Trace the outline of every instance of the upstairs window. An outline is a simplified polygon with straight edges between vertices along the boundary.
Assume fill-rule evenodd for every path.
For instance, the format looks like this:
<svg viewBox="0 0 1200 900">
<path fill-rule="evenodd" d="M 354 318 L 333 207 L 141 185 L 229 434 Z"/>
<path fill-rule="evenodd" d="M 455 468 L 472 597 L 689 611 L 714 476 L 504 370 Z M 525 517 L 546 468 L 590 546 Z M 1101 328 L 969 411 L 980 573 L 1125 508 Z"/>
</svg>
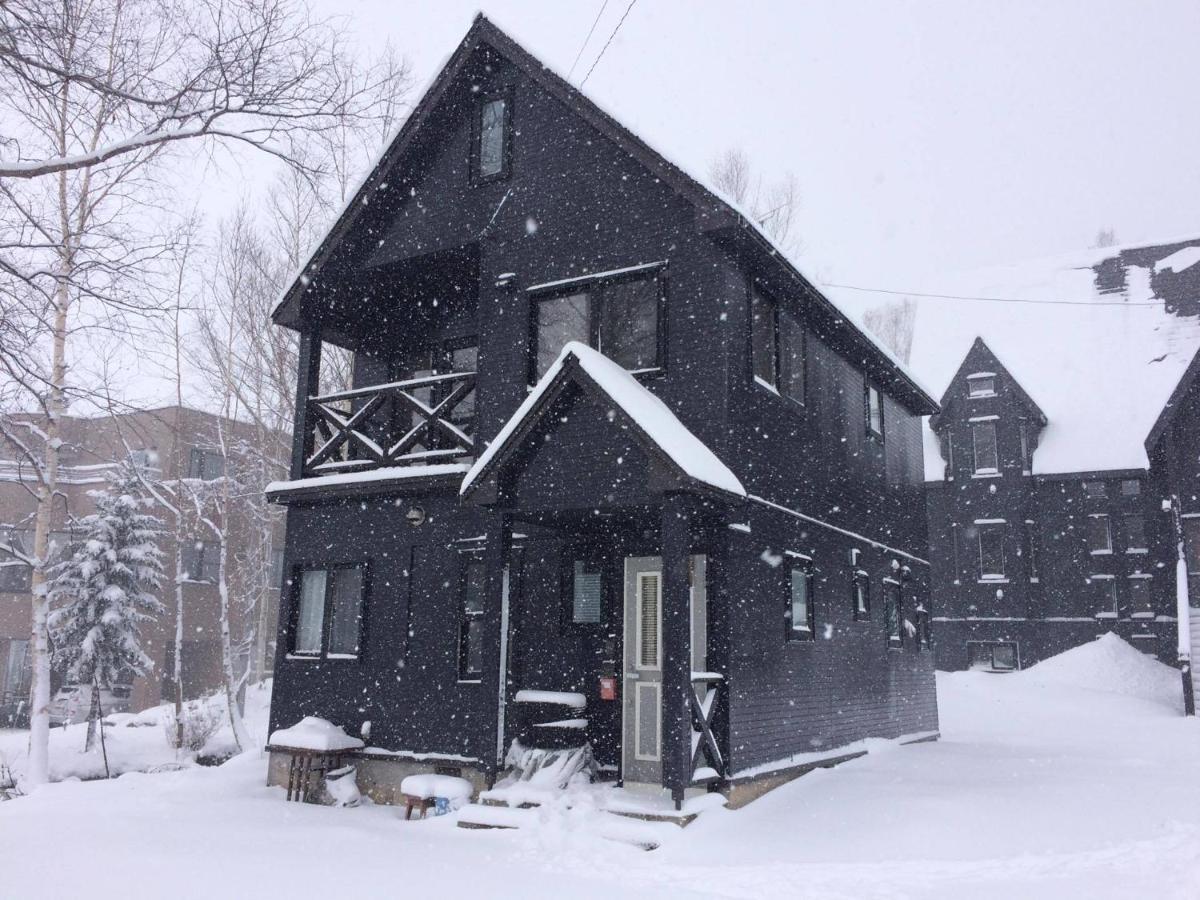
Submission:
<svg viewBox="0 0 1200 900">
<path fill-rule="evenodd" d="M 974 450 L 974 469 L 976 474 L 995 474 L 999 472 L 998 457 L 998 451 L 995 421 L 977 421 L 971 424 Z"/>
<path fill-rule="evenodd" d="M 485 182 L 507 177 L 510 166 L 510 105 L 507 97 L 490 97 L 480 101 L 476 126 L 475 175 L 477 182 Z"/>
<path fill-rule="evenodd" d="M 972 398 L 990 397 L 995 396 L 995 376 L 991 374 L 980 373 L 980 374 L 968 376 L 968 395 Z"/>
<path fill-rule="evenodd" d="M 1092 555 L 1112 553 L 1111 529 L 1108 516 L 1101 514 L 1088 516 L 1087 527 L 1087 539 L 1089 551 Z"/>
<path fill-rule="evenodd" d="M 1097 616 L 1103 618 L 1119 618 L 1119 595 L 1116 580 L 1111 577 L 1099 578 L 1092 575 L 1097 593 Z"/>
<path fill-rule="evenodd" d="M 1127 550 L 1147 549 L 1147 542 L 1145 528 L 1145 518 L 1141 515 L 1129 515 L 1124 518 L 1126 545 Z"/>
<path fill-rule="evenodd" d="M 1139 496 L 1141 492 L 1141 482 L 1136 479 L 1126 479 L 1121 481 L 1120 490 L 1122 495 L 1127 496 Z"/>
<path fill-rule="evenodd" d="M 978 526 L 980 580 L 1002 580 L 1005 576 L 1004 539 L 1004 526 L 1000 524 L 983 524 Z"/>
<path fill-rule="evenodd" d="M 790 592 L 785 613 L 788 640 L 812 640 L 814 636 L 813 577 L 811 567 L 807 565 L 792 567 L 790 574 Z"/>
<path fill-rule="evenodd" d="M 353 658 L 359 655 L 363 603 L 364 569 L 360 565 L 350 567 L 305 569 L 301 573 L 293 642 L 293 654 L 339 658 Z"/>
<path fill-rule="evenodd" d="M 595 281 L 572 291 L 536 298 L 533 305 L 534 357 L 533 381 L 540 378 L 555 361 L 566 343 L 576 341 L 592 346 L 627 370 L 637 372 L 661 368 L 663 355 L 661 310 L 665 280 L 656 274 Z"/>
<path fill-rule="evenodd" d="M 1153 604 L 1151 596 L 1151 577 L 1135 575 L 1128 578 L 1130 605 L 1131 614 L 1144 616 L 1148 613 L 1153 614 Z"/>
<path fill-rule="evenodd" d="M 867 381 L 865 385 L 864 402 L 864 409 L 867 438 L 882 442 L 884 438 L 884 426 L 882 398 L 878 389 Z"/>
<path fill-rule="evenodd" d="M 755 380 L 802 404 L 805 400 L 805 332 L 800 320 L 788 311 L 780 309 L 776 303 L 756 289 L 751 296 L 752 367 Z"/>
<path fill-rule="evenodd" d="M 1107 495 L 1107 487 L 1105 482 L 1101 481 L 1083 481 L 1083 487 L 1085 498 L 1089 500 L 1099 500 L 1106 499 Z"/>
<path fill-rule="evenodd" d="M 191 448 L 189 455 L 187 478 L 209 481 L 225 476 L 225 460 L 222 454 L 216 451 L 197 448 Z"/>
</svg>

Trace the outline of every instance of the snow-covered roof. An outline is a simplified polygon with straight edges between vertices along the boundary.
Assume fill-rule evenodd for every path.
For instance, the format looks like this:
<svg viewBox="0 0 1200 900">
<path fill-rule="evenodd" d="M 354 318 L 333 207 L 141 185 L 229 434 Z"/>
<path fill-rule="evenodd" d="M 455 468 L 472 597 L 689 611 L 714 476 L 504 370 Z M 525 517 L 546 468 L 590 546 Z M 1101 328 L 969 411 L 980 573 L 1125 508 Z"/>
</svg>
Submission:
<svg viewBox="0 0 1200 900">
<path fill-rule="evenodd" d="M 1178 273 L 1190 268 L 1200 262 L 1200 247 L 1193 246 L 1180 249 L 1156 263 L 1155 272 L 1170 271 Z"/>
<path fill-rule="evenodd" d="M 1200 320 L 1170 313 L 1151 285 L 1153 263 L 1127 266 L 1124 291 L 1099 293 L 1093 267 L 1118 256 L 1128 260 L 1130 248 L 1111 248 L 1005 266 L 933 280 L 929 292 L 979 300 L 913 297 L 918 304 L 911 356 L 913 368 L 942 396 L 979 336 L 1048 418 L 1032 460 L 1034 475 L 1149 467 L 1143 442 L 1200 345 Z M 936 438 L 930 433 L 926 419 L 925 462 L 926 480 L 942 480 L 944 466 Z M 1188 247 L 1161 261 L 1179 257 Z"/>
<path fill-rule="evenodd" d="M 726 493 L 745 497 L 746 491 L 739 479 L 708 447 L 686 428 L 666 405 L 626 370 L 596 350 L 582 343 L 572 341 L 565 345 L 557 358 L 463 479 L 459 493 L 466 494 L 478 478 L 491 467 L 494 459 L 516 440 L 521 427 L 539 406 L 543 397 L 558 380 L 568 360 L 574 360 L 583 371 L 659 450 L 688 478 Z"/>
</svg>

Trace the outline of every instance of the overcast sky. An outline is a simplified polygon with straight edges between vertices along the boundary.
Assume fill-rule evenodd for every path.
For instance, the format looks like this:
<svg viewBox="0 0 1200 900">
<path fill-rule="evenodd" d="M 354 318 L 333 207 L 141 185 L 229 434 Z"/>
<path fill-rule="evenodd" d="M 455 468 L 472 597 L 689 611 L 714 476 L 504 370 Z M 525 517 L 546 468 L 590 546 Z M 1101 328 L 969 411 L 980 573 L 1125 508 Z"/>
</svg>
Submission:
<svg viewBox="0 0 1200 900">
<path fill-rule="evenodd" d="M 584 89 L 617 118 L 688 169 L 703 175 L 715 155 L 728 146 L 742 147 L 766 175 L 793 171 L 802 190 L 802 261 L 813 276 L 894 288 L 928 283 L 934 273 L 1088 247 L 1100 227 L 1112 225 L 1122 243 L 1200 231 L 1200 123 L 1195 92 L 1200 85 L 1200 1 L 1133 2 L 1119 0 L 856 2 L 693 2 L 638 0 Z M 556 70 L 566 74 L 603 2 L 318 0 L 317 10 L 344 17 L 366 47 L 389 40 L 411 60 L 419 86 L 428 82 L 481 9 Z M 578 84 L 628 6 L 628 0 L 610 0 L 571 79 Z"/>
<path fill-rule="evenodd" d="M 799 263 L 813 279 L 895 290 L 938 289 L 940 274 L 1089 247 L 1100 227 L 1113 227 L 1121 243 L 1200 233 L 1200 128 L 1196 97 L 1200 79 L 1200 0 L 940 0 L 863 2 L 800 0 L 731 3 L 638 0 L 590 76 L 584 92 L 676 162 L 702 177 L 721 150 L 740 146 L 768 178 L 792 171 L 802 191 Z M 561 74 L 568 73 L 604 0 L 428 0 L 313 0 L 317 15 L 341 17 L 366 51 L 390 42 L 411 61 L 419 92 L 457 45 L 480 9 Z M 199 188 L 209 220 L 217 219 L 271 180 L 261 157 L 207 172 Z M 578 85 L 629 6 L 628 0 L 609 0 L 571 78 Z M 863 307 L 890 300 L 885 294 L 854 294 Z"/>
</svg>

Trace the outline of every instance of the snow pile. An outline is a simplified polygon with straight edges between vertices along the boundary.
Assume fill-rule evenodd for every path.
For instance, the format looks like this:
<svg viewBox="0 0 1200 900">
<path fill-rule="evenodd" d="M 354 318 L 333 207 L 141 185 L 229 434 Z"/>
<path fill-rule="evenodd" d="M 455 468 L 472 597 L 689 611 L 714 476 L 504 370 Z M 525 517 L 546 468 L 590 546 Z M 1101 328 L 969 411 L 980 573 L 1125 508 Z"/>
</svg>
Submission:
<svg viewBox="0 0 1200 900">
<path fill-rule="evenodd" d="M 1044 686 L 1071 687 L 1124 695 L 1155 701 L 1181 709 L 1181 679 L 1178 671 L 1141 652 L 1113 633 L 1106 633 L 1093 641 L 1049 658 L 1018 674 L 1018 678 Z"/>
<path fill-rule="evenodd" d="M 347 735 L 342 728 L 320 717 L 308 716 L 295 725 L 277 730 L 270 735 L 269 744 L 273 746 L 324 752 L 359 749 L 365 744 L 361 739 Z"/>
<path fill-rule="evenodd" d="M 556 381 L 568 358 L 574 358 L 583 370 L 628 417 L 690 478 L 731 494 L 745 497 L 745 488 L 729 468 L 677 418 L 665 403 L 645 387 L 628 371 L 596 350 L 579 342 L 571 341 L 566 344 L 555 361 L 463 479 L 459 493 L 465 494 L 497 455 L 514 437 L 527 416 L 535 409 L 550 386 Z"/>
<path fill-rule="evenodd" d="M 453 802 L 469 800 L 473 793 L 472 785 L 467 779 L 453 776 L 433 774 L 418 774 L 405 777 L 401 783 L 401 792 L 407 795 L 424 799 L 444 798 Z"/>
</svg>

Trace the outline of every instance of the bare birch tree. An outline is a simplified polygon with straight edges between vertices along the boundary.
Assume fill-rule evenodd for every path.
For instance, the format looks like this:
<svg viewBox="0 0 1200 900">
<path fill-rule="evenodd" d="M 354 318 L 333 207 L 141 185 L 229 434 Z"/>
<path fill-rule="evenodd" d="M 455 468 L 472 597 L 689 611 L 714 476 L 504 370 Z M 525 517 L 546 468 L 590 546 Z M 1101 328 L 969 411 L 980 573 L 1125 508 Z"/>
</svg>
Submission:
<svg viewBox="0 0 1200 900">
<path fill-rule="evenodd" d="M 794 175 L 790 172 L 773 181 L 768 181 L 760 174 L 755 173 L 748 156 L 741 149 L 731 148 L 720 155 L 711 165 L 709 174 L 713 185 L 747 213 L 786 253 L 799 250 L 799 238 L 796 232 L 796 221 L 800 204 L 799 186 Z"/>
</svg>

